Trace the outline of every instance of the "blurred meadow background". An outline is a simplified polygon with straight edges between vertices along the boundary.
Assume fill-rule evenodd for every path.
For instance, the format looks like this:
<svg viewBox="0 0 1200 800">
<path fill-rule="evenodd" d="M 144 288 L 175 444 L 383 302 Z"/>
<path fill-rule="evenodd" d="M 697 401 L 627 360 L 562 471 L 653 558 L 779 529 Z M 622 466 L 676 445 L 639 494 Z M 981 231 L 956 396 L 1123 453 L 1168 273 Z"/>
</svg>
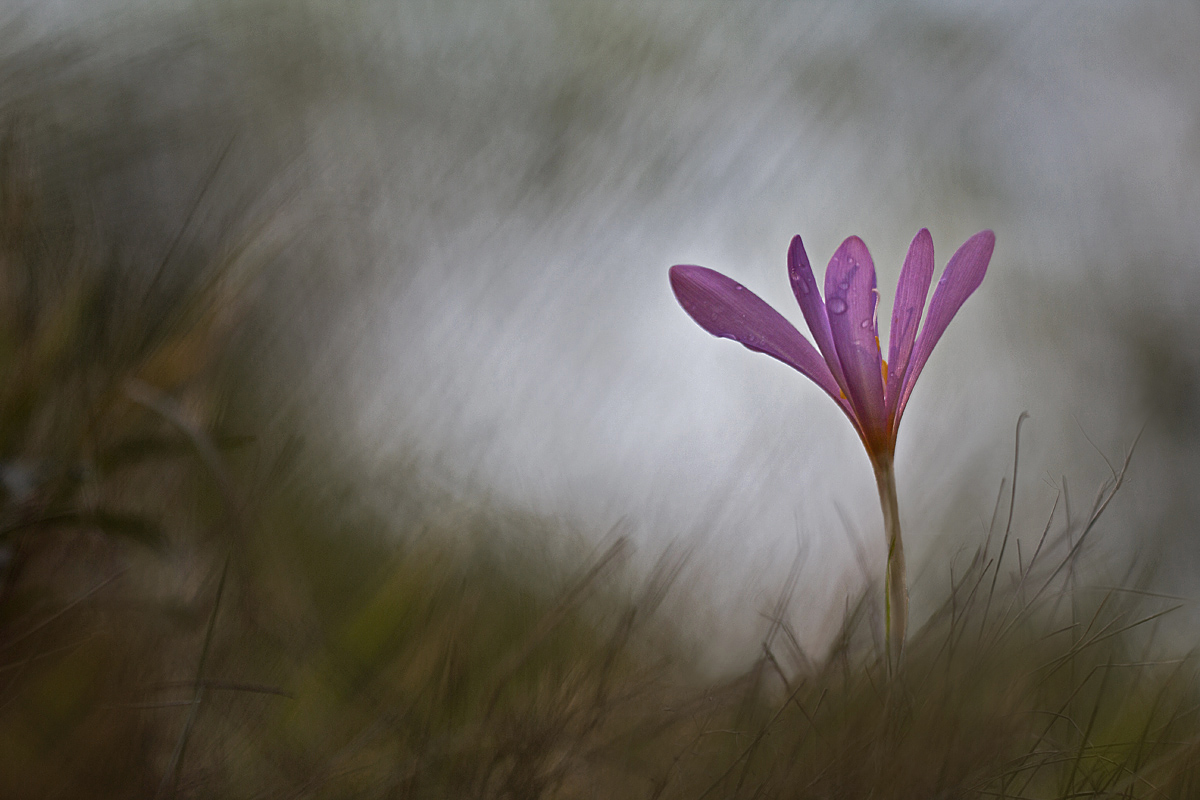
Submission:
<svg viewBox="0 0 1200 800">
<path fill-rule="evenodd" d="M 1200 583 L 1200 108 L 1200 6 L 1195 2 L 772 2 L 303 0 L 0 0 L 0 797 L 526 798 L 1191 797 L 1200 789 L 1200 687 L 1194 658 Z M 881 662 L 882 519 L 864 451 L 833 402 L 785 366 L 703 333 L 675 303 L 666 278 L 672 263 L 705 264 L 741 281 L 798 323 L 784 264 L 789 238 L 801 233 L 819 276 L 838 243 L 855 233 L 872 248 L 886 319 L 907 245 L 919 227 L 931 229 L 939 268 L 970 234 L 991 227 L 998 241 L 987 279 L 951 326 L 912 397 L 896 455 L 914 608 L 906 664 L 889 680 Z"/>
</svg>

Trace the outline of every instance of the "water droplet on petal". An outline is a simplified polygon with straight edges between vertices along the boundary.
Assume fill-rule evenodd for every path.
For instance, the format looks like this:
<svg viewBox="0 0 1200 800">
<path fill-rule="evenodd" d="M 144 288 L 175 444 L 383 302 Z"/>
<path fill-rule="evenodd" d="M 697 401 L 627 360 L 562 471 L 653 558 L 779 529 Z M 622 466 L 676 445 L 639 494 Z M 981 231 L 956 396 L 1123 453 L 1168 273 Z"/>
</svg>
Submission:
<svg viewBox="0 0 1200 800">
<path fill-rule="evenodd" d="M 827 307 L 831 313 L 840 315 L 846 313 L 849 304 L 841 297 L 835 297 L 828 300 Z"/>
<path fill-rule="evenodd" d="M 867 329 L 871 327 L 871 319 L 864 319 L 860 324 L 860 328 Z"/>
<path fill-rule="evenodd" d="M 839 287 L 843 290 L 848 290 L 850 285 L 848 280 L 844 280 L 839 283 Z"/>
</svg>

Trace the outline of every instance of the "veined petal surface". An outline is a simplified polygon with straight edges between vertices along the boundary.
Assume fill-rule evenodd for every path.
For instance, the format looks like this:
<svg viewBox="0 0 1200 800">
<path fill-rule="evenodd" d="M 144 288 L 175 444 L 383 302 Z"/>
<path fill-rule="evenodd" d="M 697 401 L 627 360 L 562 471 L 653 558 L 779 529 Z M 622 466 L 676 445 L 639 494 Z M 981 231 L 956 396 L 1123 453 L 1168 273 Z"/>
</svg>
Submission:
<svg viewBox="0 0 1200 800">
<path fill-rule="evenodd" d="M 887 380 L 885 391 L 888 419 L 892 420 L 893 430 L 904 379 L 924 309 L 934 269 L 934 249 L 930 232 L 923 228 L 916 235 L 912 241 L 900 275 L 894 300 L 889 338 L 889 353 L 887 363 Z"/>
<path fill-rule="evenodd" d="M 788 272 L 793 291 L 817 347 L 824 358 L 835 380 L 847 398 L 850 394 L 839 358 L 834 344 L 827 311 L 800 236 L 796 235 L 792 240 L 788 253 Z"/>
<path fill-rule="evenodd" d="M 895 417 L 894 426 L 898 424 L 917 379 L 935 346 L 960 307 L 982 282 L 995 245 L 995 234 L 990 230 L 984 230 L 969 238 L 951 258 L 935 290 L 924 327 L 918 335 L 903 382 Z"/>
<path fill-rule="evenodd" d="M 851 401 L 871 447 L 880 446 L 886 431 L 886 420 L 882 371 L 875 313 L 878 300 L 875 271 L 869 251 L 860 238 L 852 235 L 839 247 L 830 262 L 825 275 L 825 304 L 833 340 L 849 391 Z"/>
<path fill-rule="evenodd" d="M 680 305 L 704 329 L 715 336 L 732 339 L 752 350 L 770 355 L 809 377 L 845 408 L 838 386 L 826 363 L 816 349 L 795 327 L 763 300 L 740 284 L 714 270 L 694 265 L 675 265 L 670 270 L 670 283 Z"/>
</svg>

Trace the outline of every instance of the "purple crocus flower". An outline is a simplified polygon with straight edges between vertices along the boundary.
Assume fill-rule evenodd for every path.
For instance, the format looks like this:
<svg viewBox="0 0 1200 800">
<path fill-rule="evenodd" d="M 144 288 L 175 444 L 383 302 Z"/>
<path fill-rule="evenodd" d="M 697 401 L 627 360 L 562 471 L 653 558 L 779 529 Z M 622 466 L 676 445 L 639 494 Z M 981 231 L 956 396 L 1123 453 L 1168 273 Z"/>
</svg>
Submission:
<svg viewBox="0 0 1200 800">
<path fill-rule="evenodd" d="M 681 264 L 670 268 L 671 287 L 684 310 L 710 334 L 737 341 L 748 348 L 772 356 L 810 378 L 833 398 L 857 430 L 875 469 L 889 546 L 887 603 L 889 663 L 898 658 L 906 627 L 907 597 L 893 465 L 898 426 L 914 386 L 933 349 L 959 308 L 982 282 L 996 241 L 989 229 L 970 237 L 951 258 L 932 297 L 924 326 L 918 332 L 934 268 L 933 243 L 928 230 L 922 229 L 913 239 L 900 275 L 893 311 L 888 359 L 883 360 L 879 344 L 876 308 L 879 299 L 873 262 L 865 243 L 855 235 L 845 240 L 830 260 L 824 279 L 823 301 L 800 237 L 793 237 L 787 258 L 791 286 L 817 347 L 767 303 L 735 281 L 709 268 Z"/>
</svg>

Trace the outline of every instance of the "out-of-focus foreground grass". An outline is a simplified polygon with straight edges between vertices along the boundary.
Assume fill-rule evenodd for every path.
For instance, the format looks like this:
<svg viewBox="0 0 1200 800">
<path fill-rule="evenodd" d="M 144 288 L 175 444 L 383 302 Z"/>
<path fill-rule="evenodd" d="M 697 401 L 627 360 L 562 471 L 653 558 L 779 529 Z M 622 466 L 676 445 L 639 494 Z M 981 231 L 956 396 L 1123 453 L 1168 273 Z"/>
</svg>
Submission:
<svg viewBox="0 0 1200 800">
<path fill-rule="evenodd" d="M 784 613 L 803 586 L 782 586 L 757 657 L 744 673 L 716 678 L 693 666 L 698 645 L 659 610 L 684 561 L 670 551 L 646 577 L 634 579 L 624 540 L 613 536 L 591 552 L 576 531 L 477 501 L 419 490 L 420 480 L 397 476 L 399 515 L 384 517 L 356 497 L 356 485 L 299 446 L 304 430 L 259 431 L 253 369 L 239 362 L 238 333 L 255 300 L 240 289 L 261 219 L 235 225 L 223 247 L 198 251 L 182 270 L 176 252 L 130 264 L 130 251 L 95 246 L 111 240 L 75 186 L 42 175 L 36 154 L 14 122 L 0 152 L 0 792 L 4 797 L 634 797 L 661 798 L 1190 797 L 1200 790 L 1200 727 L 1195 662 L 1154 638 L 1154 626 L 1173 603 L 1130 586 L 1096 589 L 1075 570 L 1091 528 L 1120 482 L 1116 473 L 1089 516 L 1039 532 L 995 530 L 969 558 L 958 557 L 949 595 L 910 640 L 903 669 L 889 682 L 873 642 L 871 615 L 848 608 L 845 632 L 829 653 L 804 653 Z M 1040 543 L 1033 555 L 1016 547 L 1015 535 Z"/>
</svg>

